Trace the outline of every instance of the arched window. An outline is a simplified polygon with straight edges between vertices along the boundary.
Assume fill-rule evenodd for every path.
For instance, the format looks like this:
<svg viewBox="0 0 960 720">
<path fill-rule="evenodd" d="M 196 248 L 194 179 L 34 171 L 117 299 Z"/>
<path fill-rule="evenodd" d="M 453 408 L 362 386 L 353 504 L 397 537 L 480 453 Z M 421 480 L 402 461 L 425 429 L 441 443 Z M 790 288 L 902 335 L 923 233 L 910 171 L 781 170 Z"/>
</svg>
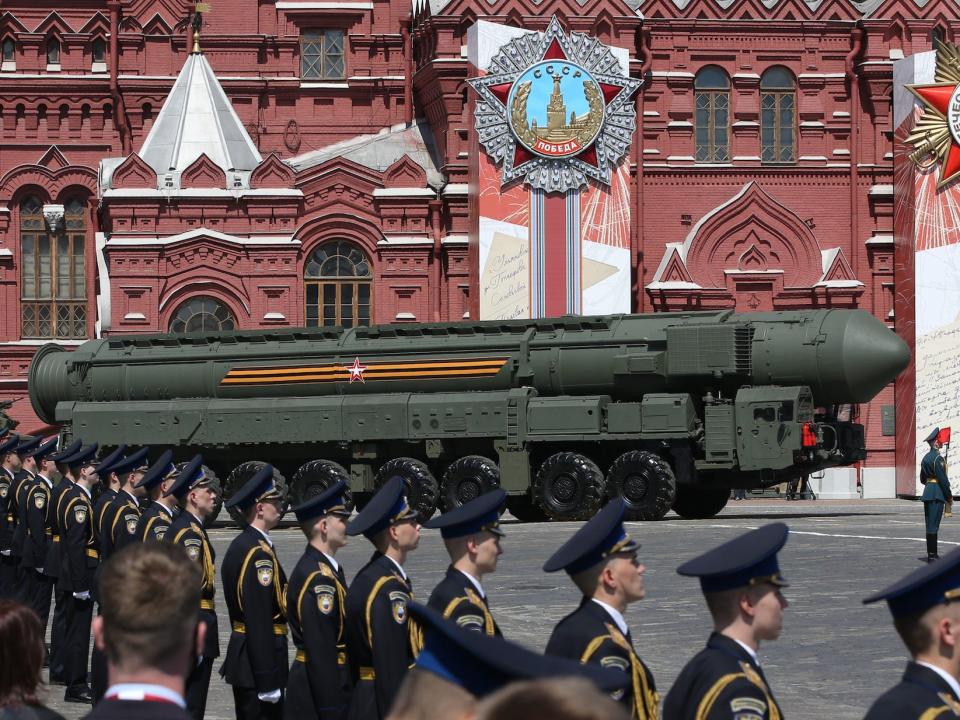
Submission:
<svg viewBox="0 0 960 720">
<path fill-rule="evenodd" d="M 943 27 L 936 25 L 931 31 L 930 35 L 931 43 L 931 47 L 935 50 L 946 41 L 946 33 Z M 6 59 L 5 54 L 3 59 Z"/>
<path fill-rule="evenodd" d="M 13 39 L 8 37 L 2 41 L 2 61 L 5 63 L 15 62 L 15 44 Z"/>
<path fill-rule="evenodd" d="M 761 160 L 765 163 L 791 163 L 796 161 L 795 142 L 796 94 L 794 77 L 790 71 L 782 67 L 773 67 L 764 72 L 760 81 L 761 103 Z"/>
<path fill-rule="evenodd" d="M 311 327 L 340 325 L 344 327 L 365 326 L 370 325 L 372 304 L 372 274 L 369 260 L 362 250 L 345 241 L 334 241 L 323 244 L 312 253 L 305 267 L 306 325 Z"/>
<path fill-rule="evenodd" d="M 728 162 L 730 158 L 729 147 L 729 128 L 730 84 L 728 76 L 721 68 L 714 66 L 707 66 L 697 73 L 694 83 L 695 94 L 696 150 L 696 161 L 708 163 Z"/>
<path fill-rule="evenodd" d="M 208 296 L 197 296 L 186 301 L 178 307 L 170 322 L 170 332 L 175 333 L 209 332 L 228 331 L 236 329 L 236 321 L 229 308 L 215 298 Z"/>
<path fill-rule="evenodd" d="M 86 203 L 83 198 L 73 197 L 64 204 L 63 218 L 54 217 L 55 226 L 48 228 L 41 201 L 36 196 L 29 196 L 20 203 L 21 257 L 21 300 L 22 338 L 82 339 L 87 336 L 86 278 L 85 269 Z"/>
<path fill-rule="evenodd" d="M 46 48 L 47 62 L 48 65 L 60 65 L 61 47 L 60 41 L 52 37 L 47 40 Z"/>
<path fill-rule="evenodd" d="M 106 41 L 102 38 L 99 37 L 93 40 L 91 50 L 93 63 L 106 63 Z"/>
</svg>

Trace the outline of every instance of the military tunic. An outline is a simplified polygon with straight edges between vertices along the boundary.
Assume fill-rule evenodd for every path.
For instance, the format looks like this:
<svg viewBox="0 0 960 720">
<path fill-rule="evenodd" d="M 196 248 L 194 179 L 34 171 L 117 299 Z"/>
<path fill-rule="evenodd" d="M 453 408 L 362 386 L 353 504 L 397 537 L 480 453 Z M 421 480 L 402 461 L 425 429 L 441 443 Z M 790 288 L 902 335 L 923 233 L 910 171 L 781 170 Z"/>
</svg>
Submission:
<svg viewBox="0 0 960 720">
<path fill-rule="evenodd" d="M 0 467 L 0 598 L 11 598 L 15 596 L 16 586 L 16 567 L 10 551 L 13 533 L 15 528 L 14 515 L 14 505 L 12 501 L 12 488 L 14 477 L 6 468 Z"/>
<path fill-rule="evenodd" d="M 297 651 L 295 661 L 290 670 L 285 708 L 285 718 L 296 720 L 303 718 L 321 718 L 325 720 L 339 720 L 346 716 L 352 686 L 344 636 L 346 585 L 342 565 L 335 568 L 324 553 L 308 545 L 291 575 L 287 595 L 288 619 Z"/>
<path fill-rule="evenodd" d="M 16 587 L 15 597 L 22 602 L 27 602 L 30 594 L 29 582 L 22 566 L 22 555 L 23 545 L 26 533 L 26 503 L 27 495 L 35 480 L 33 474 L 28 471 L 22 469 L 16 473 L 11 489 L 11 501 L 13 505 L 14 527 L 10 545 L 11 557 L 15 566 Z"/>
<path fill-rule="evenodd" d="M 43 566 L 45 575 L 49 577 L 53 584 L 55 606 L 51 632 L 50 677 L 52 681 L 63 681 L 64 659 L 63 651 L 65 640 L 68 599 L 69 595 L 58 582 L 63 562 L 63 545 L 59 520 L 67 495 L 75 484 L 64 475 L 52 490 L 48 517 L 51 533 L 51 540 Z"/>
<path fill-rule="evenodd" d="M 66 632 L 64 642 L 64 678 L 70 689 L 85 688 L 90 647 L 90 627 L 92 618 L 93 600 L 74 597 L 74 593 L 89 593 L 93 591 L 95 573 L 99 564 L 99 553 L 96 547 L 94 530 L 93 507 L 87 490 L 76 484 L 64 494 L 59 522 L 62 529 L 63 560 L 57 585 L 67 594 Z"/>
<path fill-rule="evenodd" d="M 135 535 L 137 541 L 144 542 L 148 540 L 163 541 L 176 516 L 182 514 L 168 508 L 160 502 L 152 501 L 143 511 L 137 524 Z"/>
<path fill-rule="evenodd" d="M 386 717 L 398 690 L 420 647 L 416 629 L 407 616 L 407 603 L 413 598 L 411 585 L 391 559 L 379 552 L 375 552 L 371 559 L 357 574 L 349 588 L 346 597 L 346 635 L 348 660 L 355 685 L 348 716 L 352 720 L 370 720 Z"/>
<path fill-rule="evenodd" d="M 257 700 L 257 694 L 286 688 L 288 673 L 287 636 L 285 597 L 287 580 L 272 546 L 258 530 L 248 525 L 232 541 L 224 557 L 221 570 L 224 592 L 232 629 L 224 663 L 220 673 L 228 684 L 232 685 L 238 718 L 282 717 L 282 702 L 273 704 Z"/>
<path fill-rule="evenodd" d="M 747 650 L 737 642 L 718 633 L 712 633 L 705 647 L 685 666 L 665 699 L 662 716 L 674 720 L 780 720 L 783 715 L 765 679 L 762 670 Z"/>
<path fill-rule="evenodd" d="M 490 612 L 486 595 L 481 593 L 469 578 L 462 572 L 450 566 L 445 576 L 432 592 L 427 605 L 441 613 L 445 617 L 463 628 L 484 633 L 493 636 L 502 636 L 501 632 Z"/>
<path fill-rule="evenodd" d="M 945 679 L 929 668 L 910 661 L 900 682 L 877 699 L 867 713 L 864 720 L 925 720 L 935 718 L 939 720 L 960 717 L 960 700 Z"/>
<path fill-rule="evenodd" d="M 51 512 L 52 483 L 48 478 L 38 475 L 25 500 L 27 532 L 23 544 L 22 566 L 30 578 L 27 602 L 40 618 L 42 627 L 46 628 L 49 617 L 53 579 L 42 572 L 51 543 L 52 531 L 49 519 Z"/>
<path fill-rule="evenodd" d="M 622 670 L 632 679 L 627 689 L 614 695 L 637 720 L 655 720 L 658 716 L 659 697 L 652 674 L 634 650 L 630 637 L 622 633 L 610 613 L 601 605 L 589 598 L 584 598 L 577 610 L 561 620 L 555 628 L 546 647 L 545 654 L 561 656 L 576 660 L 583 664 L 591 663 Z"/>
<path fill-rule="evenodd" d="M 924 486 L 921 498 L 924 504 L 925 515 L 926 533 L 930 535 L 938 533 L 944 510 L 944 505 L 952 496 L 944 459 L 936 448 L 932 448 L 921 460 L 920 471 L 920 479 Z"/>
</svg>

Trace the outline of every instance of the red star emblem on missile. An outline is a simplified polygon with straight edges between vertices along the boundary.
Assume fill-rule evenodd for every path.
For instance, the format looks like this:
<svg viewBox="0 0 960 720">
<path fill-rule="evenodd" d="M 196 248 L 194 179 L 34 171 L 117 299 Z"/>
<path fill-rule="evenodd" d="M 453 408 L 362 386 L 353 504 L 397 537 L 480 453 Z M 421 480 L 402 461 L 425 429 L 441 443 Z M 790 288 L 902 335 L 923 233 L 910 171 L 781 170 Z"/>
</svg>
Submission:
<svg viewBox="0 0 960 720">
<path fill-rule="evenodd" d="M 910 158 L 919 165 L 924 157 L 933 156 L 940 164 L 939 189 L 960 175 L 960 49 L 954 45 L 942 43 L 937 48 L 935 83 L 922 85 L 908 85 L 907 89 L 921 101 L 924 107 L 923 113 L 906 140 L 915 149 Z"/>
<path fill-rule="evenodd" d="M 355 381 L 365 382 L 363 375 L 364 372 L 367 368 L 367 366 L 361 365 L 359 358 L 355 356 L 355 360 L 351 366 L 345 366 L 350 375 L 349 382 L 351 384 Z"/>
</svg>

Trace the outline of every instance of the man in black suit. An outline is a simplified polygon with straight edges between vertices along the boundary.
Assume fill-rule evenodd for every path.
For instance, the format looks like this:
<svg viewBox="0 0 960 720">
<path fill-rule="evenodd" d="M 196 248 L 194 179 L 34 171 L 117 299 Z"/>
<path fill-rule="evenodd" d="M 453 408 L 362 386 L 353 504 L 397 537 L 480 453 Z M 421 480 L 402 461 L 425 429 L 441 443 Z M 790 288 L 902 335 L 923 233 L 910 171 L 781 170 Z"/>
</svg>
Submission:
<svg viewBox="0 0 960 720">
<path fill-rule="evenodd" d="M 500 527 L 500 512 L 506 500 L 506 493 L 498 488 L 427 522 L 425 528 L 439 529 L 451 561 L 445 576 L 430 595 L 427 605 L 463 628 L 491 635 L 501 635 L 500 631 L 490 611 L 487 595 L 481 584 L 483 576 L 496 570 L 498 559 L 502 553 L 501 540 L 504 534 Z"/>
<path fill-rule="evenodd" d="M 948 718 L 960 716 L 960 605 L 956 602 L 960 585 L 960 548 L 908 575 L 888 588 L 865 599 L 864 604 L 883 600 L 887 602 L 896 630 L 911 656 L 900 682 L 878 698 L 867 713 L 865 720 L 907 720 L 923 718 Z"/>
<path fill-rule="evenodd" d="M 224 557 L 221 570 L 225 598 L 232 629 L 225 659 L 220 673 L 233 690 L 237 720 L 279 720 L 283 714 L 283 693 L 288 677 L 287 633 L 285 599 L 287 580 L 277 558 L 269 532 L 276 527 L 282 517 L 284 501 L 273 483 L 273 466 L 265 465 L 224 503 L 227 508 L 237 507 L 243 514 L 246 524 L 230 545 Z"/>
<path fill-rule="evenodd" d="M 290 670 L 284 716 L 288 720 L 304 718 L 320 718 L 324 720 L 340 720 L 346 715 L 352 684 L 347 660 L 344 633 L 346 582 L 343 568 L 336 558 L 337 551 L 346 544 L 347 520 L 350 514 L 344 495 L 346 484 L 340 480 L 325 491 L 296 507 L 292 510 L 309 542 L 291 575 L 287 593 L 288 620 L 297 649 L 295 661 Z"/>
<path fill-rule="evenodd" d="M 196 655 L 203 645 L 207 627 L 198 617 L 200 602 L 200 572 L 182 548 L 171 544 L 149 543 L 130 545 L 121 550 L 105 565 L 100 577 L 101 589 L 101 613 L 93 622 L 94 643 L 108 658 L 109 685 L 103 698 L 86 718 L 92 720 L 191 720 L 184 699 L 184 679 L 196 662 Z"/>
<path fill-rule="evenodd" d="M 545 572 L 566 571 L 582 594 L 580 606 L 557 624 L 546 647 L 545 653 L 623 670 L 632 680 L 625 691 L 614 695 L 636 720 L 654 720 L 659 717 L 659 699 L 652 674 L 636 653 L 624 614 L 628 605 L 645 597 L 643 575 L 646 569 L 637 559 L 638 544 L 627 535 L 622 523 L 625 507 L 621 499 L 615 499 L 580 528 L 543 566 Z"/>
</svg>

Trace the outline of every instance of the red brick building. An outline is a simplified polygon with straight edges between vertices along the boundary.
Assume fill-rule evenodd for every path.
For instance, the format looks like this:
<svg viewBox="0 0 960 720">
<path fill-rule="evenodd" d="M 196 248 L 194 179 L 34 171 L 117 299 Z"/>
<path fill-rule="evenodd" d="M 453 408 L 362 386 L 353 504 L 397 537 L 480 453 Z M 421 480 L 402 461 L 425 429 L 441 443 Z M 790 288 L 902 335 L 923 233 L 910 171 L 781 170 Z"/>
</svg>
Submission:
<svg viewBox="0 0 960 720">
<path fill-rule="evenodd" d="M 471 310 L 471 216 L 468 194 L 472 125 L 465 44 L 468 27 L 478 18 L 539 30 L 556 14 L 566 28 L 630 50 L 632 75 L 646 79 L 637 97 L 638 129 L 628 161 L 633 184 L 634 311 L 735 307 L 741 310 L 857 306 L 893 323 L 891 77 L 892 60 L 930 48 L 935 34 L 952 41 L 957 0 L 782 0 L 778 2 L 691 0 L 545 0 L 539 3 L 466 0 L 334 0 L 215 0 L 204 20 L 201 55 L 191 55 L 190 4 L 176 0 L 81 0 L 67 5 L 12 0 L 0 17 L 0 399 L 22 398 L 11 411 L 29 430 L 38 424 L 25 397 L 27 368 L 35 348 L 51 339 L 68 345 L 104 333 L 150 332 L 205 327 L 262 327 L 460 319 Z M 873 466 L 892 466 L 892 439 L 882 433 L 882 408 L 893 403 L 891 389 L 862 411 Z"/>
</svg>

